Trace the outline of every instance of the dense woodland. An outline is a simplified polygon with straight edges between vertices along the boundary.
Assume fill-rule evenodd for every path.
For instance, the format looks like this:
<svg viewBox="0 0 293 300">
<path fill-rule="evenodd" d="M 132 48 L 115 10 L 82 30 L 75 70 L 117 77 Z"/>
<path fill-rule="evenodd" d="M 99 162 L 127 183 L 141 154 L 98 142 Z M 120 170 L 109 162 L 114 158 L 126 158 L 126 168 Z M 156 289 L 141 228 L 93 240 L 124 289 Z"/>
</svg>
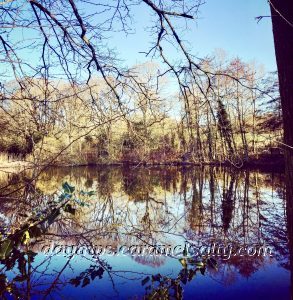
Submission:
<svg viewBox="0 0 293 300">
<path fill-rule="evenodd" d="M 134 93 L 131 86 L 127 88 L 123 100 L 123 106 L 119 105 L 107 91 L 107 87 L 101 79 L 95 78 L 90 85 L 72 85 L 65 81 L 51 81 L 46 83 L 41 79 L 26 78 L 21 81 L 22 89 L 13 81 L 6 84 L 3 88 L 7 93 L 2 93 L 0 125 L 1 129 L 0 146 L 3 161 L 25 160 L 37 165 L 49 163 L 64 165 L 97 164 L 126 162 L 147 164 L 188 162 L 201 163 L 227 162 L 239 166 L 246 162 L 269 153 L 272 147 L 282 148 L 282 119 L 276 74 L 264 74 L 261 67 L 245 63 L 238 58 L 229 60 L 223 51 L 218 51 L 213 59 L 203 61 L 204 68 L 226 75 L 212 77 L 212 90 L 203 97 L 197 86 L 189 85 L 190 94 L 186 95 L 186 101 L 177 93 L 172 91 L 172 79 L 166 79 L 159 90 L 156 81 L 159 67 L 156 63 L 147 63 L 133 67 L 131 70 L 139 80 L 144 90 L 142 94 Z"/>
<path fill-rule="evenodd" d="M 169 163 L 227 163 L 237 166 L 256 160 L 273 161 L 265 155 L 273 152 L 279 160 L 282 155 L 283 141 L 281 103 L 279 94 L 278 73 L 267 74 L 258 64 L 245 62 L 238 58 L 228 57 L 223 50 L 218 50 L 212 55 L 201 58 L 195 57 L 183 41 L 187 23 L 198 16 L 203 1 L 170 2 L 145 0 L 136 2 L 130 1 L 102 3 L 66 1 L 39 1 L 32 0 L 27 3 L 8 1 L 0 5 L 0 45 L 1 49 L 0 66 L 1 85 L 0 96 L 0 147 L 2 166 L 11 161 L 25 161 L 34 166 L 55 164 L 66 165 L 125 163 L 146 164 Z M 120 37 L 135 33 L 134 22 L 137 8 L 145 11 L 154 24 L 146 33 L 150 42 L 150 48 L 145 50 L 145 61 L 139 65 L 127 66 L 119 56 L 119 50 L 111 47 L 111 34 L 118 32 Z"/>
</svg>

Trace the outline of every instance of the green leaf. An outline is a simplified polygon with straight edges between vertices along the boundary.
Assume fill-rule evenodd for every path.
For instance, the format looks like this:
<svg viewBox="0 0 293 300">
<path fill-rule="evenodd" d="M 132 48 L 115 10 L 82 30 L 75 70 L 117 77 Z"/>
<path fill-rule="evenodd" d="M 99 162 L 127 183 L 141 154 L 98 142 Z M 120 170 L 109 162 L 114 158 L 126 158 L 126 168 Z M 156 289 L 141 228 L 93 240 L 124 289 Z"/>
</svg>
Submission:
<svg viewBox="0 0 293 300">
<path fill-rule="evenodd" d="M 64 193 L 72 194 L 74 191 L 75 189 L 76 188 L 70 185 L 66 182 L 62 185 L 64 191 L 66 192 Z"/>
<path fill-rule="evenodd" d="M 76 211 L 75 207 L 74 209 L 70 204 L 68 204 L 64 207 L 64 211 L 69 213 L 73 215 L 75 215 Z"/>
<path fill-rule="evenodd" d="M 196 274 L 196 270 L 192 269 L 190 269 L 188 275 L 188 281 L 191 281 Z"/>
<path fill-rule="evenodd" d="M 88 197 L 89 196 L 92 196 L 96 194 L 95 191 L 91 191 L 87 192 Z"/>
<path fill-rule="evenodd" d="M 0 246 L 0 259 L 3 260 L 9 257 L 10 254 L 13 249 L 14 243 L 14 241 L 10 239 L 7 239 L 3 241 Z"/>
<path fill-rule="evenodd" d="M 188 277 L 188 270 L 185 268 L 181 270 L 179 274 L 180 281 L 185 285 L 187 283 Z"/>
<path fill-rule="evenodd" d="M 203 276 L 205 273 L 206 268 L 204 267 L 199 269 L 201 270 L 200 271 Z"/>
<path fill-rule="evenodd" d="M 81 287 L 84 287 L 90 283 L 90 281 L 89 277 L 85 277 L 84 279 Z"/>
<path fill-rule="evenodd" d="M 187 263 L 190 265 L 196 265 L 197 261 L 193 258 L 187 258 Z"/>
<path fill-rule="evenodd" d="M 74 285 L 75 287 L 79 286 L 81 282 L 79 278 L 74 278 L 70 280 L 70 284 Z"/>
<path fill-rule="evenodd" d="M 64 200 L 66 196 L 67 195 L 63 193 L 58 197 L 60 201 Z M 58 202 L 58 201 L 57 200 L 57 202 Z"/>
<path fill-rule="evenodd" d="M 183 256 L 187 256 L 188 253 L 187 250 L 186 244 L 185 244 L 183 252 Z"/>
<path fill-rule="evenodd" d="M 23 245 L 27 245 L 29 243 L 30 239 L 30 235 L 28 230 L 26 230 L 23 235 L 22 241 Z"/>
<path fill-rule="evenodd" d="M 205 266 L 203 262 L 196 262 L 195 264 L 197 268 L 203 268 Z"/>
<path fill-rule="evenodd" d="M 183 258 L 179 259 L 179 261 L 184 268 L 188 267 L 187 266 L 187 260 Z"/>
<path fill-rule="evenodd" d="M 75 198 L 74 201 L 78 204 L 83 207 L 85 206 L 89 207 L 90 205 L 86 203 L 85 202 L 80 200 L 80 199 Z"/>
<path fill-rule="evenodd" d="M 150 277 L 148 276 L 141 281 L 142 286 L 146 284 L 150 279 Z"/>
<path fill-rule="evenodd" d="M 155 274 L 157 275 L 152 275 L 152 281 L 156 281 L 159 282 L 160 281 L 162 277 L 161 274 Z"/>
<path fill-rule="evenodd" d="M 208 258 L 207 261 L 208 266 L 216 270 L 218 269 L 217 264 L 217 262 L 214 258 L 210 257 L 212 258 Z"/>
</svg>

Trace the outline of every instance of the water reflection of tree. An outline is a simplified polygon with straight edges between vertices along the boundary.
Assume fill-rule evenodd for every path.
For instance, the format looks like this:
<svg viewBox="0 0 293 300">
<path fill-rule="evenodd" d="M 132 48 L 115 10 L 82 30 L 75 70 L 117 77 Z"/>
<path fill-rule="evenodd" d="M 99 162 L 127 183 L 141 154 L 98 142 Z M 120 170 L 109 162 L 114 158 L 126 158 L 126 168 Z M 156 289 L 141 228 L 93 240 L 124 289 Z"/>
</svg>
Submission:
<svg viewBox="0 0 293 300">
<path fill-rule="evenodd" d="M 228 230 L 233 217 L 233 213 L 235 200 L 235 195 L 234 186 L 236 178 L 236 177 L 235 173 L 232 173 L 230 179 L 229 187 L 227 189 L 223 183 L 223 190 L 222 209 L 222 219 L 224 232 L 226 233 Z"/>
<path fill-rule="evenodd" d="M 192 243 L 205 244 L 215 241 L 227 243 L 232 241 L 238 243 L 266 243 L 274 248 L 275 259 L 285 268 L 289 268 L 289 254 L 287 244 L 287 230 L 284 215 L 284 188 L 282 175 L 248 171 L 237 172 L 218 168 L 172 168 L 158 169 L 132 168 L 128 169 L 114 168 L 95 169 L 86 168 L 76 171 L 72 169 L 49 170 L 34 186 L 17 192 L 14 201 L 2 201 L 1 206 L 1 213 L 21 223 L 21 212 L 30 212 L 35 207 L 39 207 L 48 202 L 48 195 L 61 182 L 70 179 L 73 184 L 81 188 L 89 186 L 97 191 L 97 196 L 92 200 L 90 208 L 86 207 L 75 215 L 61 219 L 53 225 L 45 236 L 48 243 L 55 240 L 59 243 L 84 244 L 89 246 L 97 244 L 136 244 L 177 243 L 186 239 Z M 218 272 L 211 274 L 226 285 L 239 277 L 248 277 L 268 262 L 261 257 L 238 257 L 221 263 Z M 154 261 L 145 259 L 137 263 L 154 265 Z M 10 178 L 18 185 L 18 180 Z M 23 201 L 17 200 L 24 196 Z M 85 277 L 79 282 L 82 284 Z M 38 195 L 43 197 L 31 197 Z"/>
<path fill-rule="evenodd" d="M 190 228 L 193 230 L 200 232 L 203 222 L 203 186 L 204 182 L 203 180 L 203 176 L 200 176 L 200 173 L 196 172 L 198 173 L 192 174 L 191 181 L 192 188 L 191 189 L 191 201 L 188 212 L 188 220 L 190 224 Z"/>
</svg>

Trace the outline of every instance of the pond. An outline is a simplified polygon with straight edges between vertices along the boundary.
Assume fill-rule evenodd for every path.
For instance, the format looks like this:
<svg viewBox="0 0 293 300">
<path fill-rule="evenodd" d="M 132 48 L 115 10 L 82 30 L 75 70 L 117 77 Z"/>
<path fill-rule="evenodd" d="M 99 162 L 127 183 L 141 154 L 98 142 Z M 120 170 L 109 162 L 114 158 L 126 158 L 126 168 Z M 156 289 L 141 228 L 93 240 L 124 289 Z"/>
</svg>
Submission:
<svg viewBox="0 0 293 300">
<path fill-rule="evenodd" d="M 219 299 L 290 299 L 291 289 L 290 255 L 286 227 L 286 212 L 284 174 L 210 167 L 84 167 L 48 169 L 35 179 L 33 171 L 22 174 L 0 173 L 1 193 L 0 216 L 1 236 L 0 259 L 0 299 L 7 299 Z"/>
</svg>

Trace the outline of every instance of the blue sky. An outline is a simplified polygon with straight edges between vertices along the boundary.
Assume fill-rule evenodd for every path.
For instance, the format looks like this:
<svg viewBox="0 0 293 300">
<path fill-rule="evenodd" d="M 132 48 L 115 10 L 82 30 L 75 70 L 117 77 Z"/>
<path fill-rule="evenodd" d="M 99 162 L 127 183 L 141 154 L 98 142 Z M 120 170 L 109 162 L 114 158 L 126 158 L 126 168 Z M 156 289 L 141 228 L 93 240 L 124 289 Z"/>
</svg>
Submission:
<svg viewBox="0 0 293 300">
<path fill-rule="evenodd" d="M 266 0 L 206 0 L 206 2 L 201 8 L 198 20 L 188 22 L 189 30 L 184 32 L 184 38 L 187 42 L 188 48 L 197 56 L 202 57 L 209 55 L 217 48 L 224 49 L 230 57 L 239 57 L 248 62 L 255 61 L 265 66 L 265 70 L 270 71 L 276 70 L 276 66 L 271 22 L 271 18 L 263 18 L 258 24 L 255 17 L 270 15 L 269 6 Z M 138 53 L 141 51 L 147 51 L 151 37 L 147 36 L 145 28 L 151 25 L 147 6 L 139 8 L 135 9 L 134 25 L 136 29 L 136 34 L 125 36 L 121 33 L 112 35 L 113 39 L 109 40 L 109 44 L 114 45 L 119 53 L 121 58 L 126 59 L 128 64 L 133 64 L 145 61 L 144 55 Z"/>
<path fill-rule="evenodd" d="M 255 61 L 258 64 L 264 65 L 266 71 L 276 71 L 276 66 L 272 30 L 270 18 L 264 18 L 258 24 L 255 17 L 262 15 L 266 16 L 270 15 L 269 6 L 266 0 L 204 0 L 207 2 L 201 6 L 198 18 L 199 19 L 188 21 L 188 30 L 183 31 L 185 20 L 172 19 L 179 28 L 180 35 L 190 52 L 198 57 L 202 58 L 211 54 L 217 49 L 223 49 L 227 52 L 228 56 L 232 58 L 237 56 L 247 62 Z M 107 42 L 110 48 L 114 47 L 117 51 L 118 57 L 125 61 L 128 66 L 144 62 L 150 60 L 145 55 L 138 52 L 147 51 L 150 46 L 150 42 L 155 40 L 157 36 L 152 36 L 147 32 L 146 28 L 152 25 L 152 20 L 156 19 L 151 14 L 150 8 L 143 3 L 141 5 L 132 7 L 133 21 L 131 28 L 135 29 L 136 33 L 127 36 L 123 33 L 106 33 L 109 38 Z M 34 65 L 39 63 L 40 49 L 24 48 L 22 52 L 22 58 L 30 64 Z M 24 29 L 15 29 L 13 37 L 15 40 L 19 40 L 38 37 L 36 31 Z M 168 52 L 169 58 L 176 58 L 177 52 L 168 48 Z M 11 71 L 9 67 L 7 70 L 0 70 L 9 77 Z M 92 13 L 85 5 L 83 8 L 87 14 Z M 96 21 L 101 22 L 100 17 Z M 105 19 L 110 16 L 105 15 Z"/>
</svg>

